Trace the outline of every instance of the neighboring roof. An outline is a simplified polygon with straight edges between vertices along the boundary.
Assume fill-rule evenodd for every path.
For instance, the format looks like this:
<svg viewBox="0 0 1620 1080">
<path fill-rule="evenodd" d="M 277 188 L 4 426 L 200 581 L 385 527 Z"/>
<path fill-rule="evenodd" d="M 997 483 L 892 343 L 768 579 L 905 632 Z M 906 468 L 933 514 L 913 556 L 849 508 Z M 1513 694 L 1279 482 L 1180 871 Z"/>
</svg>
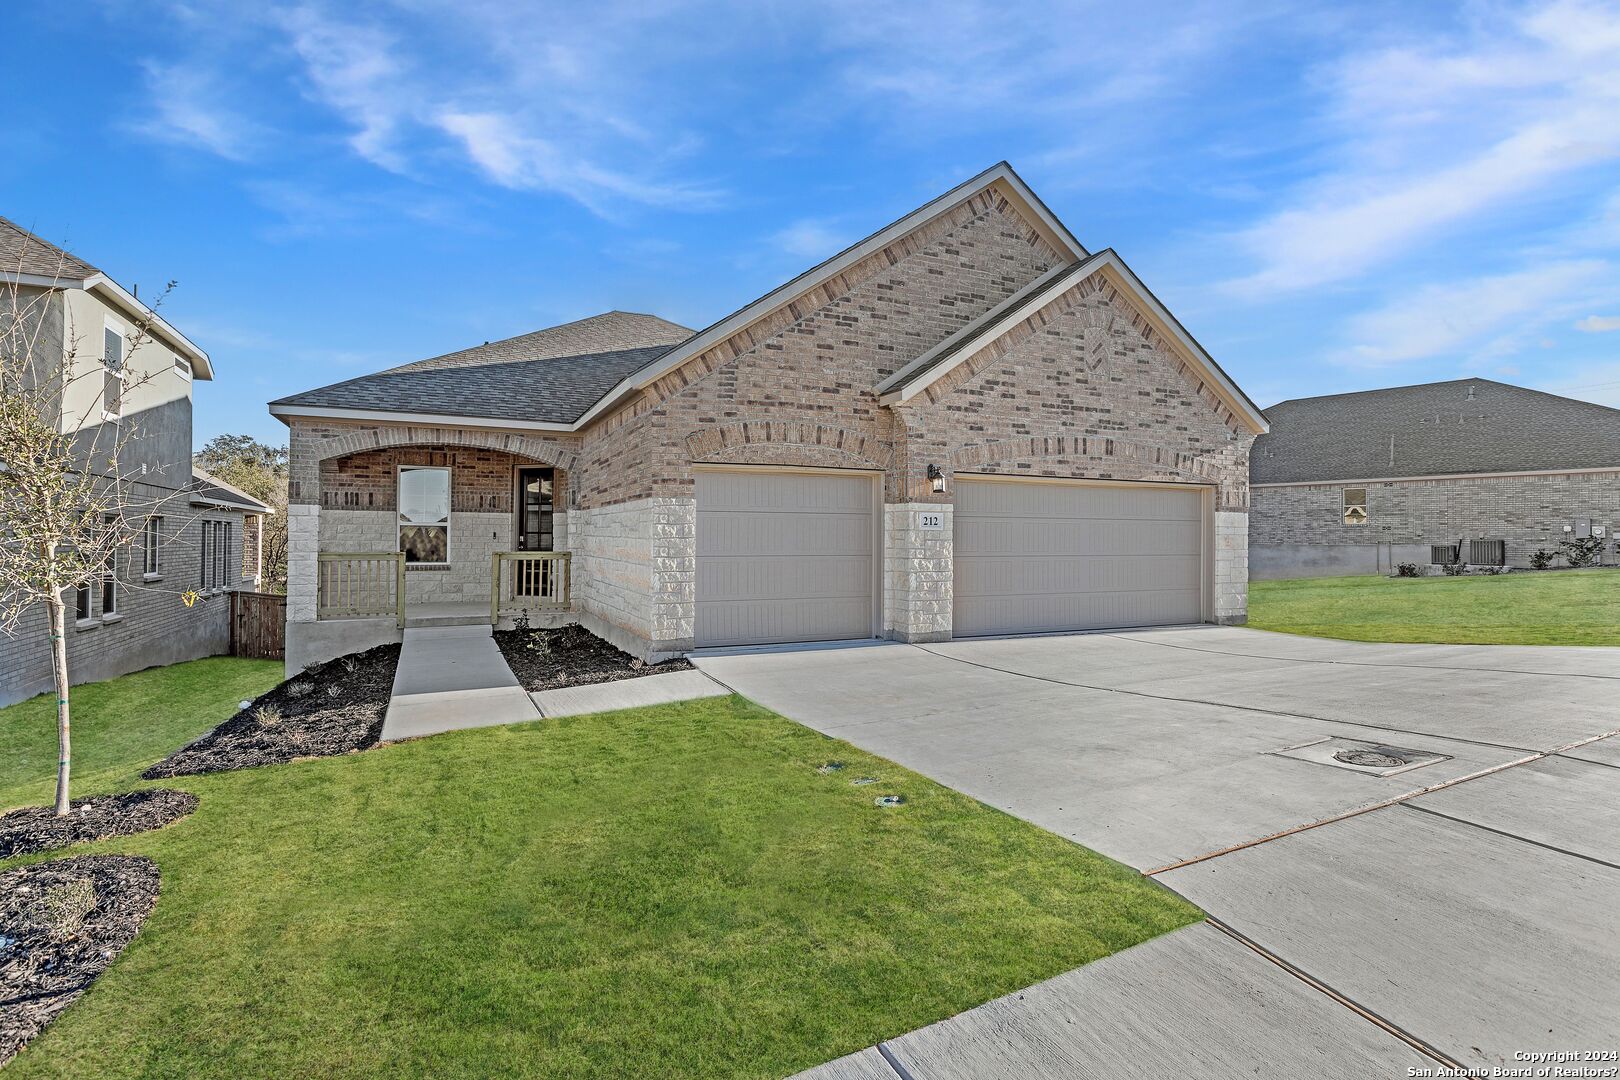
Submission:
<svg viewBox="0 0 1620 1080">
<path fill-rule="evenodd" d="M 1285 401 L 1266 410 L 1272 431 L 1256 440 L 1251 455 L 1252 484 L 1320 482 L 1426 476 L 1620 467 L 1620 410 L 1485 379 L 1471 378 L 1410 386 Z"/>
<path fill-rule="evenodd" d="M 95 267 L 0 215 L 0 273 L 19 274 L 72 281 L 82 281 L 100 273 Z"/>
<path fill-rule="evenodd" d="M 159 339 L 190 361 L 194 378 L 212 380 L 214 373 L 210 356 L 158 314 L 102 271 L 4 217 L 0 217 L 0 280 L 50 288 L 71 288 L 93 293 L 105 303 L 142 323 L 152 337 Z"/>
<path fill-rule="evenodd" d="M 254 513 L 274 513 L 273 508 L 233 486 L 194 466 L 192 470 L 193 478 L 187 490 L 193 504 L 208 505 Z"/>
<path fill-rule="evenodd" d="M 652 315 L 613 311 L 551 328 L 403 365 L 273 401 L 271 413 L 301 413 L 311 408 L 459 416 L 570 425 L 614 385 L 692 335 L 689 329 Z"/>
</svg>

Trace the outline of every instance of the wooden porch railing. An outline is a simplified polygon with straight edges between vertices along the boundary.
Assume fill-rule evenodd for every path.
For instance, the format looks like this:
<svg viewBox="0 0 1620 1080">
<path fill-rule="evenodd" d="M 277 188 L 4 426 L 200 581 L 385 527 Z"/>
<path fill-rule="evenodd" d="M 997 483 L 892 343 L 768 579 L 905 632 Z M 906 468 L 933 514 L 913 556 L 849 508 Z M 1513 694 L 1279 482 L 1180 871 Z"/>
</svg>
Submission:
<svg viewBox="0 0 1620 1080">
<path fill-rule="evenodd" d="M 317 618 L 351 618 L 395 616 L 400 627 L 405 626 L 405 558 L 403 552 L 337 553 L 321 552 L 318 556 Z"/>
<path fill-rule="evenodd" d="M 498 623 L 502 615 L 521 610 L 566 610 L 570 604 L 571 570 L 571 552 L 495 552 L 492 557 L 491 590 L 491 623 Z"/>
</svg>

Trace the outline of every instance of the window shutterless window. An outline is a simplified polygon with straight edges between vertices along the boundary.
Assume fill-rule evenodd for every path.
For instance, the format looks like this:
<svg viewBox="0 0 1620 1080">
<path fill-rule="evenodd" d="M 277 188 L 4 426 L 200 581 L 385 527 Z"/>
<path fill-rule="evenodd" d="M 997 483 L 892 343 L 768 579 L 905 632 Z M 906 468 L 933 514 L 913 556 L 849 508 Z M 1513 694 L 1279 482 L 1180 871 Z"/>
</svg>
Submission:
<svg viewBox="0 0 1620 1080">
<path fill-rule="evenodd" d="M 163 518 L 156 516 L 146 519 L 142 534 L 143 573 L 149 575 L 160 574 L 160 553 Z"/>
<path fill-rule="evenodd" d="M 212 530 L 212 522 L 202 521 L 199 524 L 200 533 L 199 548 L 200 560 L 199 589 L 205 591 L 210 587 L 211 557 L 211 546 L 210 541 Z"/>
<path fill-rule="evenodd" d="M 79 621 L 89 620 L 93 617 L 91 588 L 87 583 L 78 587 L 75 591 L 75 618 Z"/>
<path fill-rule="evenodd" d="M 124 353 L 125 341 L 121 329 L 107 325 L 104 329 L 104 346 L 103 361 L 105 368 L 103 410 L 111 416 L 120 416 L 122 411 Z"/>
<path fill-rule="evenodd" d="M 101 608 L 103 616 L 116 614 L 118 609 L 118 585 L 116 571 L 116 551 L 109 553 L 105 561 L 101 582 Z"/>
<path fill-rule="evenodd" d="M 1366 523 L 1368 519 L 1366 489 L 1343 489 L 1343 522 L 1347 525 L 1361 525 Z"/>
<path fill-rule="evenodd" d="M 443 467 L 400 466 L 398 477 L 398 524 L 399 550 L 403 552 L 407 563 L 448 563 L 448 530 L 450 511 L 451 469 Z"/>
</svg>

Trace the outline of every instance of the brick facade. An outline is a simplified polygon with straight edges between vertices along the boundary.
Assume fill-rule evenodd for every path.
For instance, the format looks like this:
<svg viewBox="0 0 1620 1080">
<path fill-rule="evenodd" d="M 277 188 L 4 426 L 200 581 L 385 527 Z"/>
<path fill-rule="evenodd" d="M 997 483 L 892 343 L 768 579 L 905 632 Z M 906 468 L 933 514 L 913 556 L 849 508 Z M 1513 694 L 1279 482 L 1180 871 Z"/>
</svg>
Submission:
<svg viewBox="0 0 1620 1080">
<path fill-rule="evenodd" d="M 244 572 L 242 514 L 225 511 L 205 511 L 171 499 L 160 506 L 162 521 L 158 577 L 147 578 L 139 544 L 119 550 L 116 559 L 118 585 L 115 614 L 103 611 L 100 584 L 90 589 L 91 617 L 77 622 L 74 595 L 67 596 L 69 671 L 74 683 L 98 681 L 146 668 L 228 652 L 230 591 L 256 585 L 254 576 Z M 0 635 L 0 706 L 50 690 L 53 682 L 46 611 L 38 604 L 27 612 L 11 637 Z M 223 521 L 231 525 L 225 584 L 207 591 L 188 607 L 181 595 L 202 586 L 200 531 Z"/>
<path fill-rule="evenodd" d="M 1528 566 L 1531 554 L 1539 548 L 1554 550 L 1566 525 L 1580 519 L 1620 528 L 1620 470 L 1606 472 L 1397 480 L 1393 481 L 1259 486 L 1254 489 L 1249 532 L 1249 544 L 1260 552 L 1291 550 L 1307 556 L 1311 549 L 1335 548 L 1354 549 L 1387 545 L 1414 548 L 1402 557 L 1427 560 L 1427 546 L 1479 538 L 1505 540 L 1509 566 Z M 1360 526 L 1343 524 L 1345 489 L 1365 490 L 1368 521 Z M 1341 560 L 1311 563 L 1323 574 L 1368 572 L 1356 551 L 1346 550 Z"/>
<path fill-rule="evenodd" d="M 535 435 L 292 419 L 293 500 L 320 523 L 293 526 L 302 543 L 323 542 L 346 501 L 368 511 L 390 496 L 388 470 L 406 451 L 460 453 L 454 446 L 520 453 L 567 467 L 575 609 L 590 628 L 646 656 L 665 655 L 692 647 L 696 543 L 693 471 L 703 464 L 751 464 L 866 469 L 884 476 L 883 632 L 907 641 L 950 637 L 951 533 L 914 531 L 916 508 L 950 509 L 951 493 L 932 493 L 925 471 L 932 463 L 955 472 L 1202 484 L 1214 490 L 1214 617 L 1236 623 L 1245 616 L 1248 432 L 1101 270 L 1052 297 L 1036 315 L 908 401 L 885 405 L 875 390 L 883 379 L 983 316 L 1065 260 L 1002 194 L 990 187 L 688 360 L 576 434 Z M 293 621 L 313 611 L 294 603 Z"/>
</svg>

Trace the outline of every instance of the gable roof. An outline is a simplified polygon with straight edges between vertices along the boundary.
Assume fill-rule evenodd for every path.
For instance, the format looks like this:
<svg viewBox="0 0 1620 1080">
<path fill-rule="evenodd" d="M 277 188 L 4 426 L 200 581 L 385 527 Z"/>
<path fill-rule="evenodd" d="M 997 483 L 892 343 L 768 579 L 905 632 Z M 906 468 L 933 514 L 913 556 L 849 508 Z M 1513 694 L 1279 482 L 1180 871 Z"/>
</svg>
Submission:
<svg viewBox="0 0 1620 1080">
<path fill-rule="evenodd" d="M 562 325 L 407 364 L 279 399 L 269 406 L 273 415 L 309 414 L 312 409 L 449 416 L 567 426 L 623 378 L 691 336 L 691 330 L 653 315 L 612 311 Z"/>
<path fill-rule="evenodd" d="M 99 273 L 95 267 L 23 228 L 7 218 L 0 216 L 0 273 L 19 274 L 48 278 L 58 278 L 64 281 L 82 281 Z"/>
<path fill-rule="evenodd" d="M 1620 410 L 1485 379 L 1470 378 L 1409 386 L 1284 401 L 1265 411 L 1272 424 L 1270 433 L 1257 439 L 1250 456 L 1252 484 L 1322 482 L 1447 475 L 1620 467 Z"/>
<path fill-rule="evenodd" d="M 193 378 L 212 380 L 214 373 L 210 356 L 148 306 L 126 290 L 104 272 L 4 217 L 0 217 L 0 280 L 51 289 L 80 289 L 94 294 L 104 303 L 143 324 L 148 334 L 182 355 L 191 363 Z"/>
<path fill-rule="evenodd" d="M 189 501 L 194 504 L 241 510 L 248 513 L 273 514 L 273 508 L 202 469 L 194 466 L 192 470 L 193 479 L 187 490 L 190 496 Z"/>
<path fill-rule="evenodd" d="M 877 388 L 884 401 L 904 401 L 914 396 L 975 353 L 1050 304 L 1062 294 L 1094 273 L 1106 272 L 1112 284 L 1134 297 L 1155 330 L 1172 344 L 1193 369 L 1200 372 L 1217 398 L 1255 433 L 1267 431 L 1266 415 L 1238 386 L 1145 285 L 1111 247 L 1078 262 L 1044 274 L 972 324 L 885 379 Z"/>
</svg>

